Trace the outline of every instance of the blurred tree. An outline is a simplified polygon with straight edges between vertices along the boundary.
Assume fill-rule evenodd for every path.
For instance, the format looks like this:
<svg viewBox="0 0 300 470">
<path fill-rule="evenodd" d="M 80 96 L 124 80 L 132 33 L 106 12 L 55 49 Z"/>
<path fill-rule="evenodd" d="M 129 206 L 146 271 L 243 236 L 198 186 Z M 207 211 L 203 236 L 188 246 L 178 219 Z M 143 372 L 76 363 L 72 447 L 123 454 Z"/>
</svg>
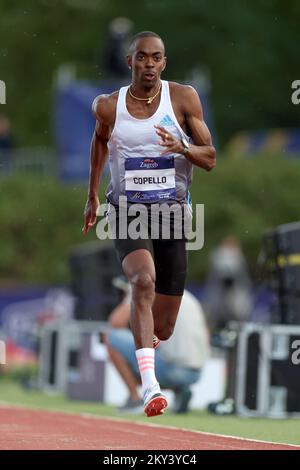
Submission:
<svg viewBox="0 0 300 470">
<path fill-rule="evenodd" d="M 192 190 L 192 204 L 199 203 L 205 204 L 205 242 L 203 250 L 192 251 L 189 256 L 189 280 L 198 281 L 203 280 L 207 272 L 209 254 L 226 235 L 232 234 L 240 241 L 253 274 L 255 269 L 264 230 L 299 219 L 299 195 L 300 165 L 296 159 L 284 159 L 280 156 L 260 154 L 251 158 L 222 159 L 211 174 L 195 168 Z M 86 198 L 86 186 L 63 185 L 52 179 L 21 174 L 1 181 L 0 188 L 0 221 L 2 221 L 0 233 L 0 284 L 11 282 L 39 284 L 64 283 L 69 281 L 68 258 L 71 248 L 75 244 L 95 240 L 96 236 L 94 230 L 84 239 L 81 230 L 83 220 L 82 212 Z M 102 182 L 99 200 L 103 201 L 106 182 Z"/>
<path fill-rule="evenodd" d="M 224 143 L 236 130 L 249 128 L 297 126 L 300 108 L 291 103 L 291 82 L 299 77 L 298 55 L 300 8 L 299 0 L 229 0 L 184 0 L 134 0 L 127 2 L 120 0 L 103 1 L 95 0 L 27 0 L 21 4 L 16 0 L 0 0 L 1 21 L 0 36 L 0 78 L 7 83 L 7 107 L 14 118 L 14 126 L 22 144 L 42 144 L 50 142 L 49 127 L 51 122 L 52 90 L 53 76 L 58 66 L 66 62 L 75 64 L 78 76 L 94 79 L 105 77 L 105 70 L 98 66 L 99 41 L 105 47 L 108 30 L 107 26 L 114 18 L 122 16 L 128 18 L 134 23 L 136 30 L 153 30 L 163 37 L 167 45 L 168 67 L 165 78 L 183 80 L 191 69 L 200 64 L 208 67 L 211 73 L 213 105 L 220 142 Z"/>
</svg>

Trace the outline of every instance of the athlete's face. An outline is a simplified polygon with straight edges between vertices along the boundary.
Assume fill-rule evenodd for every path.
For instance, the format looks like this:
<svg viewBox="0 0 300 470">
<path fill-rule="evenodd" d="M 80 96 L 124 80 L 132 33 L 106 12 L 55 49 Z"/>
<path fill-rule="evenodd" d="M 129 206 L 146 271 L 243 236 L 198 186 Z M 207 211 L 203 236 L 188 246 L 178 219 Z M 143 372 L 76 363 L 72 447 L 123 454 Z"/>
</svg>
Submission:
<svg viewBox="0 0 300 470">
<path fill-rule="evenodd" d="M 162 72 L 166 66 L 166 60 L 164 46 L 161 40 L 155 37 L 148 37 L 144 38 L 141 38 L 136 41 L 134 50 L 131 55 L 127 56 L 128 64 L 132 71 L 132 76 L 133 82 L 137 83 L 147 88 L 155 87 L 160 78 Z"/>
</svg>

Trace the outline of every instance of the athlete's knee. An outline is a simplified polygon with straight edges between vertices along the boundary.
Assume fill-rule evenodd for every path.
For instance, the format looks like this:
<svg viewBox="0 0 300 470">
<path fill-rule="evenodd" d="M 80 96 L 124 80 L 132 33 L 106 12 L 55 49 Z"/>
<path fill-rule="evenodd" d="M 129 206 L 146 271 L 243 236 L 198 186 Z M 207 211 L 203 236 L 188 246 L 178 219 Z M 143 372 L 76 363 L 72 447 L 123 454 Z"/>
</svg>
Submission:
<svg viewBox="0 0 300 470">
<path fill-rule="evenodd" d="M 132 292 L 133 298 L 142 297 L 146 296 L 149 297 L 154 297 L 155 291 L 155 283 L 154 279 L 151 275 L 150 273 L 140 272 L 136 274 L 135 274 L 130 280 L 132 288 Z"/>
<path fill-rule="evenodd" d="M 173 334 L 175 325 L 172 323 L 167 323 L 167 324 L 161 327 L 159 327 L 161 326 L 155 327 L 155 334 L 160 340 L 164 341 L 169 339 L 172 335 Z"/>
</svg>

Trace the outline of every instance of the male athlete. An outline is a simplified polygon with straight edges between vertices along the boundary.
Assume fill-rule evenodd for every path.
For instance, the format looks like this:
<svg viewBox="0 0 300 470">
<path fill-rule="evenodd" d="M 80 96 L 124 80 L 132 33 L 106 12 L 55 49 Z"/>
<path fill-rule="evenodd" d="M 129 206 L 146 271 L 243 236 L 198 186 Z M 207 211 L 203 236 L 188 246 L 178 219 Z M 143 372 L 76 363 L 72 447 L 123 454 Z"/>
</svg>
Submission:
<svg viewBox="0 0 300 470">
<path fill-rule="evenodd" d="M 195 165 L 209 171 L 215 166 L 215 150 L 212 144 L 210 133 L 203 119 L 202 109 L 198 94 L 192 87 L 160 79 L 166 65 L 165 48 L 162 39 L 155 33 L 147 31 L 138 34 L 133 38 L 127 58 L 128 65 L 132 72 L 132 83 L 109 95 L 100 95 L 93 101 L 93 112 L 97 121 L 91 145 L 91 165 L 88 197 L 86 205 L 83 232 L 87 233 L 96 221 L 96 213 L 99 206 L 98 187 L 107 157 L 110 165 L 111 180 L 106 196 L 115 216 L 115 228 L 120 228 L 132 221 L 132 217 L 124 218 L 121 214 L 120 196 L 125 197 L 130 208 L 142 203 L 147 208 L 149 216 L 147 220 L 151 224 L 150 209 L 156 204 L 177 204 L 182 210 L 182 219 L 191 217 L 188 201 L 188 191 L 192 177 L 192 166 Z M 187 266 L 185 237 L 178 238 L 172 235 L 176 229 L 176 217 L 171 224 L 169 239 L 146 237 L 138 238 L 128 235 L 125 239 L 117 236 L 115 244 L 124 272 L 132 287 L 131 308 L 131 328 L 134 336 L 137 360 L 141 376 L 145 412 L 148 417 L 162 414 L 167 406 L 167 401 L 161 391 L 155 376 L 154 361 L 154 335 L 160 340 L 166 340 L 172 335 L 184 290 Z"/>
</svg>

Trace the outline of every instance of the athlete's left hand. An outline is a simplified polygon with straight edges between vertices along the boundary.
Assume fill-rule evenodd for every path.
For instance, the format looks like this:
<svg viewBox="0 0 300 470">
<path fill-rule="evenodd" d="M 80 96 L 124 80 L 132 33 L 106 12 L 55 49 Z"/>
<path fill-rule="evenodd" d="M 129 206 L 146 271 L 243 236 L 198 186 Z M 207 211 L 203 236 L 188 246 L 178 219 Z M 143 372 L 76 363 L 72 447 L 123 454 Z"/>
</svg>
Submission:
<svg viewBox="0 0 300 470">
<path fill-rule="evenodd" d="M 180 153 L 182 154 L 184 150 L 184 147 L 181 141 L 173 136 L 170 132 L 168 132 L 165 128 L 158 125 L 153 126 L 156 128 L 156 133 L 160 136 L 162 140 L 159 143 L 161 146 L 166 148 L 165 150 L 160 153 L 160 155 L 164 155 L 170 153 Z"/>
</svg>

